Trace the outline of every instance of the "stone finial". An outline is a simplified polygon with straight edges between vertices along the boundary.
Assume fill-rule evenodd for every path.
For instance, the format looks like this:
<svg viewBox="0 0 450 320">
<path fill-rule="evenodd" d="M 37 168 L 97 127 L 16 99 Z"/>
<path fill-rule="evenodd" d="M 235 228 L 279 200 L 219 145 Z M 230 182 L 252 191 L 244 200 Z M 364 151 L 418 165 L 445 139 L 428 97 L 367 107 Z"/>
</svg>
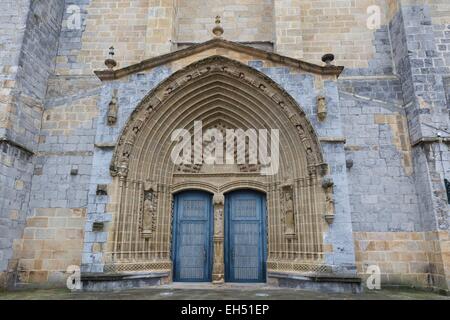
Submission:
<svg viewBox="0 0 450 320">
<path fill-rule="evenodd" d="M 215 37 L 219 38 L 223 35 L 224 31 L 224 30 L 221 25 L 221 17 L 219 16 L 217 16 L 215 22 L 216 25 L 215 26 L 212 31 L 215 36 Z"/>
<path fill-rule="evenodd" d="M 333 61 L 334 61 L 335 57 L 333 54 L 329 53 L 327 54 L 325 54 L 322 58 L 322 63 L 323 61 L 326 65 L 327 66 L 331 66 Z"/>
<path fill-rule="evenodd" d="M 115 52 L 114 52 L 115 50 L 113 46 L 112 45 L 109 49 L 109 58 L 105 60 L 105 65 L 109 68 L 107 69 L 112 70 L 117 66 L 117 62 L 114 59 Z"/>
</svg>

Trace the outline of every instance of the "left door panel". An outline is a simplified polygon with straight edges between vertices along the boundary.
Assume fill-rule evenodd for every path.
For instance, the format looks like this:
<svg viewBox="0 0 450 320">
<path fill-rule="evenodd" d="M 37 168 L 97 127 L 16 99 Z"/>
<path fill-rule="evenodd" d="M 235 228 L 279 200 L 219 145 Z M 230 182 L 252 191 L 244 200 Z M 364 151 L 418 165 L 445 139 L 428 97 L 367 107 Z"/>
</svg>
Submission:
<svg viewBox="0 0 450 320">
<path fill-rule="evenodd" d="M 212 230 L 213 226 L 212 215 L 212 195 L 204 192 L 196 191 L 181 192 L 175 196 L 174 207 L 173 249 L 174 275 L 174 281 L 181 282 L 207 282 L 211 281 L 212 267 Z"/>
</svg>

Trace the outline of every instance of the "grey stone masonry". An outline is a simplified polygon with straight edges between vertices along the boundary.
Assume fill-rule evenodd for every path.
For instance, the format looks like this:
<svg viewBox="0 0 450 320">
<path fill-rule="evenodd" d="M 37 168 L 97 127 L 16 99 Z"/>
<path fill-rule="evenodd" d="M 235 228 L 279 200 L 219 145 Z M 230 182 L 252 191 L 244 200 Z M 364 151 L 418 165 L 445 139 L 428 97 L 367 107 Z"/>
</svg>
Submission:
<svg viewBox="0 0 450 320">
<path fill-rule="evenodd" d="M 447 42 L 450 37 L 448 26 L 433 25 L 429 5 L 403 5 L 390 23 L 390 27 L 394 59 L 397 72 L 401 79 L 404 99 L 404 106 L 408 121 L 408 127 L 413 148 L 412 152 L 414 165 L 416 190 L 419 200 L 419 208 L 421 213 L 424 230 L 448 230 L 448 203 L 444 183 L 444 178 L 447 174 L 443 166 L 438 163 L 435 150 L 441 149 L 440 143 L 435 144 L 439 137 L 450 137 L 449 111 L 446 98 L 445 81 L 450 72 L 448 65 L 449 52 Z"/>
<path fill-rule="evenodd" d="M 54 72 L 56 54 L 64 5 L 64 1 L 56 0 L 41 1 L 9 0 L 0 1 L 0 96 L 6 94 L 8 99 L 0 99 L 0 189 L 0 272 L 5 270 L 12 255 L 13 240 L 21 238 L 26 219 L 30 212 L 28 205 L 30 197 L 32 176 L 34 172 L 33 159 L 33 154 L 37 149 L 39 132 L 41 128 L 41 121 L 49 76 Z"/>
</svg>

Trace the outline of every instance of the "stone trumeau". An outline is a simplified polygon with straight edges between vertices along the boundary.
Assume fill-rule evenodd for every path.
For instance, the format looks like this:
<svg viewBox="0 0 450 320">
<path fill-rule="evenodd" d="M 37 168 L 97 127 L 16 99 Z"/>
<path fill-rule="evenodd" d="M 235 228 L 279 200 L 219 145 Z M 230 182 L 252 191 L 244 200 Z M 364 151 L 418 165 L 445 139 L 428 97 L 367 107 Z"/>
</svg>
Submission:
<svg viewBox="0 0 450 320">
<path fill-rule="evenodd" d="M 199 215 L 210 210 L 210 227 L 196 234 L 210 235 L 201 254 L 205 262 L 204 279 L 217 284 L 235 278 L 235 255 L 229 219 L 246 219 L 246 215 L 259 216 L 258 266 L 245 271 L 274 286 L 360 291 L 371 265 L 380 267 L 382 285 L 405 285 L 449 292 L 450 280 L 449 187 L 450 175 L 450 5 L 448 0 L 360 0 L 356 1 L 274 0 L 0 0 L 0 287 L 65 286 L 69 268 L 80 268 L 85 289 L 164 284 L 199 271 L 177 269 L 184 254 L 178 243 L 188 215 Z M 205 163 L 174 164 L 170 157 L 174 141 L 170 139 L 176 128 L 194 134 L 196 121 L 217 133 L 240 129 L 279 129 L 280 157 L 276 175 L 259 175 L 263 162 L 217 166 Z M 192 142 L 193 149 L 205 149 L 206 143 Z"/>
</svg>

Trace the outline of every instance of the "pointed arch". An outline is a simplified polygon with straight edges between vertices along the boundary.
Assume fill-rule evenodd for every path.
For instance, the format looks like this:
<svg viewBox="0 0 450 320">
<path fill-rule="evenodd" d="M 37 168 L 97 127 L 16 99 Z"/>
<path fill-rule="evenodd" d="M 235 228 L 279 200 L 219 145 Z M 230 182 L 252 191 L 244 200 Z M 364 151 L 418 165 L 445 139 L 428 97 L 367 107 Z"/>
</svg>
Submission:
<svg viewBox="0 0 450 320">
<path fill-rule="evenodd" d="M 305 264 L 298 269 L 307 268 L 313 264 L 320 264 L 324 262 L 323 240 L 325 195 L 319 180 L 326 172 L 320 143 L 313 127 L 300 106 L 284 89 L 262 73 L 242 63 L 220 56 L 213 56 L 194 63 L 175 73 L 146 95 L 131 115 L 122 132 L 115 148 L 110 168 L 116 188 L 116 208 L 109 264 L 142 262 L 143 266 L 149 265 L 149 261 L 159 261 L 164 267 L 171 264 L 171 247 L 172 198 L 174 190 L 190 189 L 217 190 L 218 194 L 226 190 L 256 187 L 267 192 L 268 228 L 268 264 L 274 271 L 286 265 L 294 266 L 293 261 Z M 176 129 L 193 130 L 195 120 L 203 120 L 203 127 L 207 128 L 221 121 L 228 126 L 244 129 L 277 129 L 280 133 L 280 159 L 279 172 L 272 176 L 263 176 L 253 172 L 228 172 L 206 173 L 195 170 L 187 174 L 178 172 L 170 157 L 174 144 L 171 140 L 172 132 Z M 286 192 L 290 192 L 295 213 L 296 235 L 286 234 L 283 228 Z M 152 233 L 140 234 L 145 208 L 144 202 L 146 198 L 156 199 L 151 213 L 156 224 Z M 147 192 L 154 192 L 151 197 L 146 196 Z"/>
<path fill-rule="evenodd" d="M 314 129 L 302 109 L 292 97 L 274 81 L 262 73 L 239 62 L 220 56 L 212 56 L 188 66 L 172 75 L 150 92 L 141 102 L 133 112 L 123 129 L 115 149 L 111 165 L 111 175 L 128 175 L 133 156 L 137 151 L 140 144 L 152 129 L 160 129 L 162 125 L 172 128 L 182 128 L 186 126 L 187 115 L 196 115 L 200 109 L 211 112 L 211 106 L 221 106 L 216 102 L 221 101 L 227 113 L 236 120 L 244 124 L 250 121 L 259 125 L 263 128 L 272 125 L 289 125 L 297 135 L 296 139 L 291 136 L 286 137 L 291 143 L 300 139 L 307 162 L 301 164 L 312 169 L 323 164 L 323 157 L 321 147 Z M 182 112 L 187 112 L 184 117 L 178 117 Z M 161 123 L 162 118 L 168 122 Z"/>
</svg>

